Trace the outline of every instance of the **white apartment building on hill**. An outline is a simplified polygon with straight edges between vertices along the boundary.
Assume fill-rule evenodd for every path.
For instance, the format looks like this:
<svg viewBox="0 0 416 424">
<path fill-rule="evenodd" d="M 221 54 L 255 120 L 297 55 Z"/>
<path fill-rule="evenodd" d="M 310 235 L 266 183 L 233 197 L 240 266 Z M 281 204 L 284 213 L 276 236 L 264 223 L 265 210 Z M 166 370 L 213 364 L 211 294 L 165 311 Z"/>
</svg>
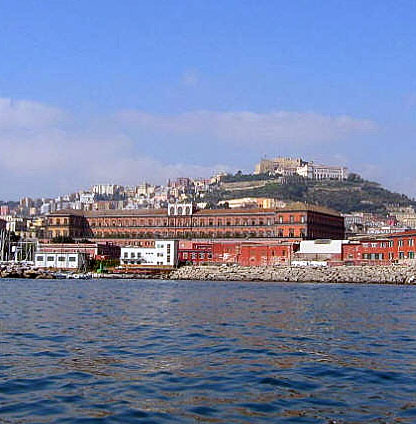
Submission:
<svg viewBox="0 0 416 424">
<path fill-rule="evenodd" d="M 121 186 L 114 184 L 95 184 L 91 189 L 92 193 L 100 195 L 106 195 L 110 196 L 114 195 L 120 191 L 121 187 Z"/>
<path fill-rule="evenodd" d="M 296 169 L 297 174 L 305 178 L 317 180 L 331 179 L 338 180 L 345 180 L 348 176 L 348 172 L 347 167 L 333 166 L 317 164 L 310 162 Z"/>
</svg>

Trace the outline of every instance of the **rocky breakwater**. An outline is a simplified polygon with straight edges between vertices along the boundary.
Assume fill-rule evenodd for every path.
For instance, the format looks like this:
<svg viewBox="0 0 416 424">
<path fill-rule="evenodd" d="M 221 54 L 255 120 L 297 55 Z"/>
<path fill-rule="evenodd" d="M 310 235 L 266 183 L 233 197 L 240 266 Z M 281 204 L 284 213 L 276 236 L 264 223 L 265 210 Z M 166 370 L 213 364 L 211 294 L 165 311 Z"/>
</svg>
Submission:
<svg viewBox="0 0 416 424">
<path fill-rule="evenodd" d="M 287 282 L 343 283 L 359 283 L 368 284 L 372 283 L 393 284 L 416 284 L 416 265 L 411 266 L 407 265 L 377 266 L 349 266 L 327 267 L 290 267 L 286 266 L 264 267 L 244 267 L 237 265 L 223 265 L 219 266 L 185 266 L 175 270 L 170 273 L 169 278 L 175 280 L 232 281 L 264 281 Z"/>
<path fill-rule="evenodd" d="M 20 278 L 43 279 L 53 279 L 55 278 L 53 274 L 49 272 L 35 268 L 31 268 L 23 266 L 17 265 L 6 265 L 4 266 L 0 266 L 0 278 Z"/>
</svg>

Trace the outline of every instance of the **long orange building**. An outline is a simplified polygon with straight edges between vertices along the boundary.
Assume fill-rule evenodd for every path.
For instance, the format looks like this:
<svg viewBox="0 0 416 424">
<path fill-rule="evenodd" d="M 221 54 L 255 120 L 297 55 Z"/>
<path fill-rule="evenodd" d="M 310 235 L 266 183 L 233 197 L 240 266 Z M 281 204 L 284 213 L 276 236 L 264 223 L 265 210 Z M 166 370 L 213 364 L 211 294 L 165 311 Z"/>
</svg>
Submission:
<svg viewBox="0 0 416 424">
<path fill-rule="evenodd" d="M 294 204 L 285 208 L 277 209 L 233 209 L 197 210 L 190 204 L 175 204 L 166 209 L 115 210 L 95 211 L 80 211 L 68 210 L 51 213 L 48 217 L 45 237 L 50 239 L 59 236 L 67 236 L 75 239 L 118 240 L 123 244 L 122 240 L 164 238 L 175 239 L 179 238 L 198 239 L 269 238 L 294 241 L 323 238 L 334 239 L 342 239 L 344 235 L 344 219 L 339 213 L 325 208 L 302 204 Z"/>
</svg>

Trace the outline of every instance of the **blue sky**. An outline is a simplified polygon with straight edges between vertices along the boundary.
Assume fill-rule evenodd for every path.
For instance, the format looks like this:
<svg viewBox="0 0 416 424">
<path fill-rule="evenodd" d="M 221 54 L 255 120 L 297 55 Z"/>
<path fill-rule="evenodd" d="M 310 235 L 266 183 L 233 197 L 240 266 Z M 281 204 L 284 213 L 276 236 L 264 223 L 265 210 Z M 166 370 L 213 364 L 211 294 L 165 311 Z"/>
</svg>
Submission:
<svg viewBox="0 0 416 424">
<path fill-rule="evenodd" d="M 395 190 L 416 196 L 416 46 L 416 3 L 412 1 L 312 1 L 228 0 L 224 1 L 56 0 L 0 0 L 0 199 L 15 199 L 24 195 L 50 196 L 83 188 L 97 182 L 137 183 L 144 180 L 159 182 L 178 175 L 208 175 L 217 169 L 250 171 L 261 156 L 290 155 L 335 164 L 340 163 Z"/>
</svg>

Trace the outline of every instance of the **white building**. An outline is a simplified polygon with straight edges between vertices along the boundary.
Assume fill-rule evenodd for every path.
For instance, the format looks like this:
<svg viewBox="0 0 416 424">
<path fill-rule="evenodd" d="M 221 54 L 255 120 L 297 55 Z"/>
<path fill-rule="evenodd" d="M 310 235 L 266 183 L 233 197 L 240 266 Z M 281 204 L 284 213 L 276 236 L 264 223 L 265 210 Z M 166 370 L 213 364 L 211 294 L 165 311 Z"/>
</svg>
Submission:
<svg viewBox="0 0 416 424">
<path fill-rule="evenodd" d="M 92 187 L 91 191 L 96 194 L 101 195 L 112 196 L 120 192 L 122 187 L 118 185 L 114 184 L 97 184 Z"/>
<path fill-rule="evenodd" d="M 173 267 L 177 265 L 178 259 L 178 240 L 155 240 L 154 245 L 150 247 L 121 247 L 121 256 L 120 261 L 121 265 L 146 265 L 153 266 L 158 265 L 171 266 Z"/>
<path fill-rule="evenodd" d="M 83 204 L 93 204 L 96 199 L 96 195 L 95 193 L 83 191 L 79 193 L 79 201 Z"/>
<path fill-rule="evenodd" d="M 41 215 L 45 215 L 51 212 L 51 207 L 50 203 L 45 203 L 41 205 L 40 209 L 40 213 Z"/>
<path fill-rule="evenodd" d="M 300 242 L 300 247 L 298 253 L 301 254 L 319 255 L 320 254 L 337 254 L 342 255 L 342 244 L 347 244 L 350 242 L 347 240 L 330 240 L 324 239 L 320 240 L 317 240 L 308 240 Z"/>
<path fill-rule="evenodd" d="M 37 251 L 35 254 L 35 266 L 39 268 L 69 269 L 82 269 L 86 264 L 86 253 L 74 253 L 52 252 L 43 252 Z"/>
<path fill-rule="evenodd" d="M 6 222 L 6 230 L 12 232 L 17 233 L 26 231 L 28 227 L 27 224 L 28 223 L 28 219 L 23 217 L 18 217 L 10 215 L 8 215 L 3 218 Z"/>
<path fill-rule="evenodd" d="M 144 184 L 137 185 L 135 189 L 135 190 L 137 197 L 142 196 L 146 196 L 151 195 L 155 193 L 155 186 L 147 183 L 142 183 Z"/>
<path fill-rule="evenodd" d="M 193 203 L 172 203 L 168 205 L 168 215 L 171 216 L 187 216 L 192 215 L 194 211 L 194 207 Z"/>
<path fill-rule="evenodd" d="M 348 170 L 346 167 L 317 164 L 313 162 L 309 162 L 297 168 L 297 174 L 305 178 L 317 180 L 333 179 L 336 180 L 345 180 L 348 176 Z"/>
<path fill-rule="evenodd" d="M 292 266 L 327 266 L 329 261 L 342 261 L 343 245 L 345 244 L 349 244 L 349 240 L 340 240 L 318 239 L 316 240 L 311 240 L 301 241 L 299 250 L 294 255 L 291 262 Z"/>
</svg>

